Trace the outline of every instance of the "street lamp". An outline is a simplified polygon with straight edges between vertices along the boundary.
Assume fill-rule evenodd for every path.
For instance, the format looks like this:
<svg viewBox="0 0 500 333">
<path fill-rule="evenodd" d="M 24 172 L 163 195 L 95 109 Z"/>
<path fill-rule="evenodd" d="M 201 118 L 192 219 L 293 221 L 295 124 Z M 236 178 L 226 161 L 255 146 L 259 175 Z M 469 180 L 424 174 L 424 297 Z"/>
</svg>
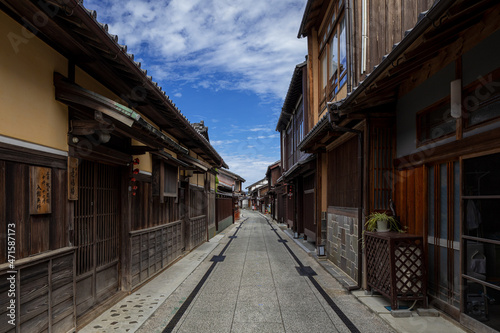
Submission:
<svg viewBox="0 0 500 333">
<path fill-rule="evenodd" d="M 327 255 L 325 253 L 325 246 L 323 245 L 318 245 L 317 248 L 317 252 L 318 256 L 323 256 Z"/>
</svg>

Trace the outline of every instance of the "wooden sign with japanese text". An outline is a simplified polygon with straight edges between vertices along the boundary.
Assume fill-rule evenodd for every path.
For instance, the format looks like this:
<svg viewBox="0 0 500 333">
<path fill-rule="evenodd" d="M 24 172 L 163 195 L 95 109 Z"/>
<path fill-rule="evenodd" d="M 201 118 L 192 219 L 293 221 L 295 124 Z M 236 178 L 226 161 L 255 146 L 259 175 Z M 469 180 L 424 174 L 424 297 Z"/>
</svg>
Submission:
<svg viewBox="0 0 500 333">
<path fill-rule="evenodd" d="M 39 214 L 51 214 L 51 190 L 52 180 L 51 169 L 42 167 L 30 166 L 30 214 L 34 215 Z"/>
<path fill-rule="evenodd" d="M 68 157 L 68 169 L 67 167 L 68 175 L 68 200 L 78 200 L 78 181 L 79 177 L 78 174 L 78 158 L 72 157 Z"/>
</svg>

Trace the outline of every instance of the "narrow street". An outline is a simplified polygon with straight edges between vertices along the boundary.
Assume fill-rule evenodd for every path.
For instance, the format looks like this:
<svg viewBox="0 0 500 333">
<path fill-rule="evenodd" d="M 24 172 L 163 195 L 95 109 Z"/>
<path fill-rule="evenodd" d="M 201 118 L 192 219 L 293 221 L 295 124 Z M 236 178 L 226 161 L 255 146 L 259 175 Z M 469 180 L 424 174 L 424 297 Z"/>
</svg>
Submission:
<svg viewBox="0 0 500 333">
<path fill-rule="evenodd" d="M 259 214 L 246 210 L 241 224 L 228 228 L 218 245 L 197 268 L 166 300 L 136 332 L 330 332 L 391 332 L 391 328 L 370 312 L 346 291 L 311 258 L 306 255 L 295 243 L 286 241 L 287 237 L 282 231 Z"/>
</svg>

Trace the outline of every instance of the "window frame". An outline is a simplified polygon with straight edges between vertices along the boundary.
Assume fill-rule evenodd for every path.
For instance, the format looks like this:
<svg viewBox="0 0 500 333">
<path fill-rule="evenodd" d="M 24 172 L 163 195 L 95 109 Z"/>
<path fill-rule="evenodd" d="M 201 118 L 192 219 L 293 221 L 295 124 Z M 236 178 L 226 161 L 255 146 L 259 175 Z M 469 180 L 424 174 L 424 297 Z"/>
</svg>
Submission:
<svg viewBox="0 0 500 333">
<path fill-rule="evenodd" d="M 347 44 L 341 44 L 341 28 L 343 24 L 345 36 L 347 33 L 347 25 L 344 7 L 344 2 L 340 0 L 331 9 L 324 27 L 320 31 L 318 35 L 319 43 L 319 54 L 318 58 L 319 66 L 319 102 L 320 114 L 326 107 L 326 101 L 334 98 L 346 83 L 347 67 L 348 67 Z M 342 47 L 345 47 L 345 53 L 346 59 L 345 64 L 345 68 L 341 71 L 340 59 L 337 59 L 337 65 L 335 73 L 331 73 L 332 69 L 332 45 L 336 42 L 337 58 L 340 58 Z M 324 70 L 326 65 L 326 81 Z M 326 58 L 326 64 L 323 63 Z"/>
<path fill-rule="evenodd" d="M 470 124 L 470 119 L 469 115 L 474 112 L 479 110 L 483 107 L 496 102 L 500 102 L 500 88 L 497 87 L 500 80 L 500 69 L 497 69 L 481 77 L 481 79 L 475 80 L 462 90 L 462 109 L 463 127 L 464 131 L 469 131 L 500 121 L 500 115 L 474 124 Z M 477 109 L 470 111 L 467 107 L 467 99 L 474 94 L 475 94 L 474 98 L 478 99 Z M 494 84 L 490 85 L 493 88 L 489 88 L 484 84 L 489 83 L 485 78 L 490 76 Z M 482 99 L 480 99 L 484 93 L 486 91 L 487 96 Z M 484 89 L 480 92 L 481 87 Z M 494 91 L 490 90 L 494 89 Z"/>
<path fill-rule="evenodd" d="M 452 132 L 444 134 L 434 138 L 430 138 L 422 141 L 422 135 L 424 130 L 429 131 L 430 129 L 428 125 L 425 129 L 422 126 L 422 117 L 423 117 L 446 107 L 451 108 L 450 99 L 449 95 L 444 98 L 416 113 L 416 139 L 417 147 L 419 147 L 427 145 L 456 135 L 457 123 L 455 119 L 451 117 L 451 110 L 450 113 L 450 119 L 455 120 L 455 128 Z M 443 120 L 440 124 L 446 123 L 445 118 Z M 426 123 L 429 125 L 429 122 Z"/>
</svg>

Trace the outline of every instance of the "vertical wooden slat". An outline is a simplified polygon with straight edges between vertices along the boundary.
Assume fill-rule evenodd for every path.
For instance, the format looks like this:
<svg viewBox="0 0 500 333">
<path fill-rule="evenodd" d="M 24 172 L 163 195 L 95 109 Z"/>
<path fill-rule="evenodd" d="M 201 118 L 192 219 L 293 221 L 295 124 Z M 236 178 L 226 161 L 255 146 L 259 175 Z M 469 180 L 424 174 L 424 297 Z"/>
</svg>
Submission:
<svg viewBox="0 0 500 333">
<path fill-rule="evenodd" d="M 425 183 L 423 175 L 424 175 L 423 171 L 424 167 L 423 166 L 415 169 L 415 200 L 414 204 L 415 208 L 415 223 L 414 234 L 423 236 L 424 212 L 425 214 L 424 207 L 424 189 L 423 187 Z"/>
<path fill-rule="evenodd" d="M 414 206 L 415 200 L 415 168 L 408 171 L 407 189 L 406 193 L 407 209 L 407 216 L 406 214 L 407 224 L 409 229 L 408 232 L 413 234 L 415 231 L 415 204 Z"/>
<path fill-rule="evenodd" d="M 6 190 L 7 190 L 5 181 L 6 177 L 6 165 L 5 161 L 0 161 L 0 230 L 6 231 L 8 222 L 7 223 L 6 200 Z M 7 261 L 7 237 L 0 237 L 0 263 L 3 263 Z"/>
<path fill-rule="evenodd" d="M 406 198 L 407 186 L 409 175 L 408 176 L 409 171 L 407 170 L 401 170 L 399 173 L 399 178 L 398 176 L 399 184 L 399 206 L 398 204 L 399 209 L 399 213 L 401 221 L 403 221 L 407 227 L 409 227 L 408 223 L 407 214 L 407 207 Z"/>
<path fill-rule="evenodd" d="M 454 282 L 454 251 L 453 247 L 454 235 L 454 166 L 453 162 L 447 162 L 447 178 L 448 192 L 447 199 L 448 203 L 447 226 L 447 247 L 448 277 L 447 275 L 448 285 L 448 302 L 452 303 L 453 298 Z"/>
<path fill-rule="evenodd" d="M 434 244 L 436 244 L 434 247 L 434 262 L 435 270 L 436 274 L 434 274 L 434 285 L 436 289 L 436 293 L 440 292 L 439 291 L 439 279 L 440 255 L 439 247 L 440 235 L 440 190 L 441 186 L 440 167 L 437 163 L 434 168 Z"/>
<path fill-rule="evenodd" d="M 30 222 L 29 210 L 27 198 L 29 198 L 28 194 L 28 167 L 24 164 L 6 162 L 6 173 L 10 175 L 6 179 L 6 187 L 11 190 L 7 195 L 6 201 L 7 211 L 7 222 L 16 224 L 16 259 L 27 257 L 31 251 L 29 222 Z"/>
</svg>

